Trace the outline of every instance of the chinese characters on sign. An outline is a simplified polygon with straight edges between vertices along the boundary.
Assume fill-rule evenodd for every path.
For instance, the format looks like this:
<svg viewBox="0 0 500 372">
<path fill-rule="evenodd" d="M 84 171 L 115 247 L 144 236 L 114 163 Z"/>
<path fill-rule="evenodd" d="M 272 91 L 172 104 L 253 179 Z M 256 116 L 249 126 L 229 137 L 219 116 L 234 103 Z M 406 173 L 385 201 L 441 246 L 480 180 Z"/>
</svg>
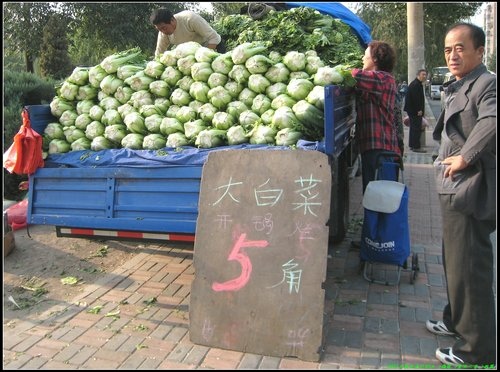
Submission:
<svg viewBox="0 0 500 372">
<path fill-rule="evenodd" d="M 190 304 L 190 335 L 193 342 L 211 346 L 275 356 L 296 356 L 305 360 L 318 360 L 322 337 L 324 291 L 321 287 L 326 274 L 331 177 L 327 156 L 317 151 L 295 150 L 232 150 L 211 152 L 203 169 L 194 255 L 195 279 L 192 286 Z"/>
</svg>

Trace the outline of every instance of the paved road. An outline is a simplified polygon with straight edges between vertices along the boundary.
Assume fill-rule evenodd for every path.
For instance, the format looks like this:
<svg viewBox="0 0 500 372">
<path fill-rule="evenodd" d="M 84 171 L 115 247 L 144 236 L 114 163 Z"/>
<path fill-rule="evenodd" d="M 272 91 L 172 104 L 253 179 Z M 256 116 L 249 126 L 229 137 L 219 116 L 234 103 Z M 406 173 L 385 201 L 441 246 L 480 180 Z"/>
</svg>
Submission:
<svg viewBox="0 0 500 372">
<path fill-rule="evenodd" d="M 437 120 L 441 112 L 441 100 L 432 100 L 429 98 L 427 98 L 428 103 L 432 111 L 432 113 L 435 119 Z"/>
</svg>

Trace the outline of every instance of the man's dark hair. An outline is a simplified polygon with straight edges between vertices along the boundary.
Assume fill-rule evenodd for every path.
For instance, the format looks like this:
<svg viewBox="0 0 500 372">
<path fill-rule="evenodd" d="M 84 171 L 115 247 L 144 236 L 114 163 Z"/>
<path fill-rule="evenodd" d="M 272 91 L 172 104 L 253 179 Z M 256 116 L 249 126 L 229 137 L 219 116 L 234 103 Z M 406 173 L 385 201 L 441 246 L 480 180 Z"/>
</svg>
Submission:
<svg viewBox="0 0 500 372">
<path fill-rule="evenodd" d="M 150 17 L 150 22 L 154 25 L 156 25 L 162 23 L 170 23 L 171 21 L 174 17 L 173 13 L 165 8 L 160 8 L 153 11 Z"/>
<path fill-rule="evenodd" d="M 419 69 L 417 72 L 417 76 L 419 76 L 421 72 L 427 72 L 426 69 Z"/>
<path fill-rule="evenodd" d="M 372 40 L 368 45 L 370 48 L 371 56 L 374 61 L 376 65 L 378 70 L 384 71 L 390 73 L 392 73 L 394 67 L 396 62 L 396 55 L 394 49 L 388 44 L 382 41 Z"/>
<path fill-rule="evenodd" d="M 484 47 L 485 45 L 485 34 L 482 28 L 473 24 L 462 22 L 453 25 L 449 27 L 446 33 L 447 34 L 456 28 L 462 27 L 466 27 L 469 29 L 470 33 L 473 43 L 475 49 L 478 49 L 480 47 Z"/>
</svg>

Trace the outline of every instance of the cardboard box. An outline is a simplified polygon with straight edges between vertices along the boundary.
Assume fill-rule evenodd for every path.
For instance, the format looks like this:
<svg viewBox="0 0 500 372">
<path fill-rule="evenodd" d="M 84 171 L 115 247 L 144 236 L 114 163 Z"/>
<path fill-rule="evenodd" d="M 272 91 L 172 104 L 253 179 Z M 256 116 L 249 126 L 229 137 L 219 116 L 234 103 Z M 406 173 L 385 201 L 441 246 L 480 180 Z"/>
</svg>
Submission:
<svg viewBox="0 0 500 372">
<path fill-rule="evenodd" d="M 7 257 L 12 251 L 15 247 L 15 240 L 13 231 L 10 231 L 4 234 L 3 243 L 3 249 L 4 257 Z"/>
</svg>

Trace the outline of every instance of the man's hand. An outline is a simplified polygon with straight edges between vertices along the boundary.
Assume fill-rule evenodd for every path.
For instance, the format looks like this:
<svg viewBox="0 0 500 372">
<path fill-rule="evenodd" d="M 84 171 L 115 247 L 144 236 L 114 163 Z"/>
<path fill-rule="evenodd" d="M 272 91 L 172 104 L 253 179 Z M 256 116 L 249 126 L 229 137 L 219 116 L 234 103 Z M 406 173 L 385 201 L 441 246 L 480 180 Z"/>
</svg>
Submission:
<svg viewBox="0 0 500 372">
<path fill-rule="evenodd" d="M 444 173 L 444 177 L 451 177 L 452 181 L 455 173 L 466 168 L 468 164 L 461 155 L 457 155 L 459 156 L 452 156 L 447 158 L 442 161 L 442 164 L 449 165 L 445 170 Z"/>
</svg>

